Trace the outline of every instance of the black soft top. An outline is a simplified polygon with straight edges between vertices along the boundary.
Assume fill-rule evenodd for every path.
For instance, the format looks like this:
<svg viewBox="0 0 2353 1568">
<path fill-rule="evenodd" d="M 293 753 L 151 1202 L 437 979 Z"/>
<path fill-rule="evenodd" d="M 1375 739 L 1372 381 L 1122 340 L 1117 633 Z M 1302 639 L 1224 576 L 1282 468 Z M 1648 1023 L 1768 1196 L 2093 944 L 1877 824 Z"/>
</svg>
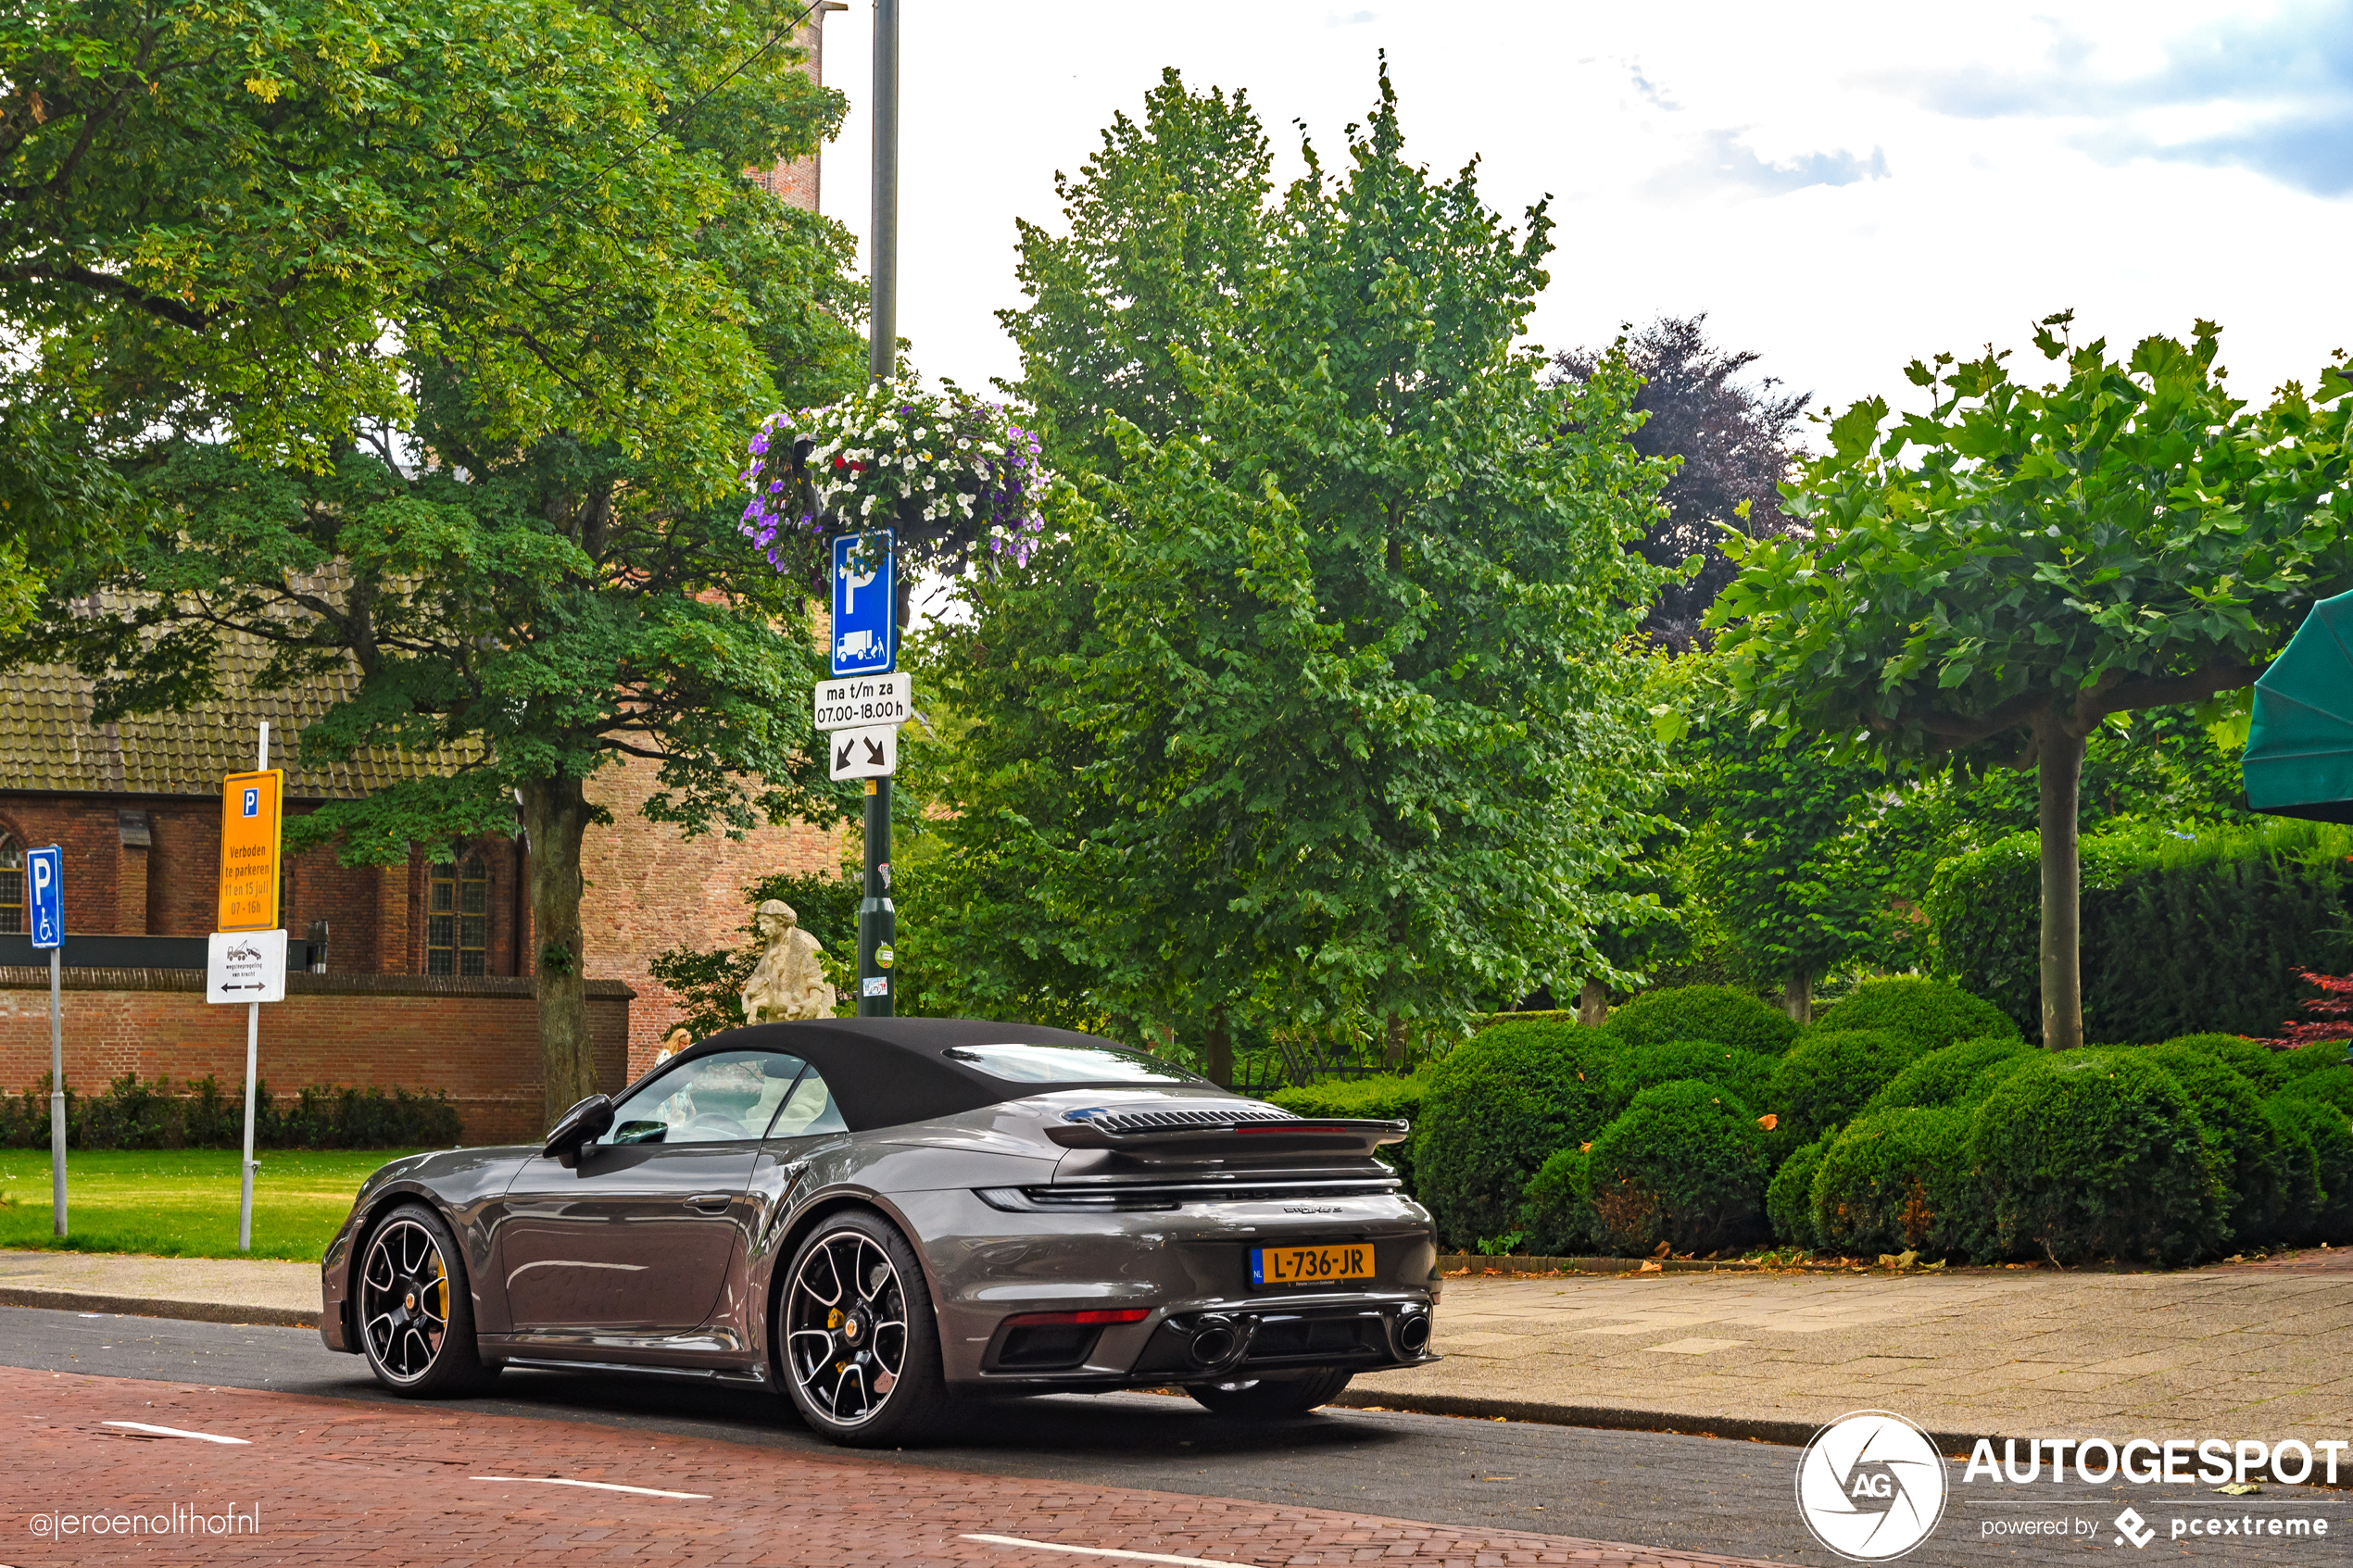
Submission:
<svg viewBox="0 0 2353 1568">
<path fill-rule="evenodd" d="M 1009 1082 L 943 1055 L 948 1048 L 1008 1043 L 1085 1046 L 1127 1050 L 1115 1041 L 1060 1028 L 972 1020 L 920 1018 L 845 1018 L 766 1023 L 728 1030 L 690 1046 L 656 1070 L 665 1073 L 683 1063 L 722 1052 L 758 1049 L 784 1051 L 809 1061 L 822 1074 L 849 1130 L 857 1132 L 924 1122 L 1033 1096 L 1091 1087 L 1136 1089 L 1134 1081 L 1051 1084 Z M 1204 1083 L 1187 1086 L 1190 1092 L 1220 1096 L 1227 1092 Z"/>
</svg>

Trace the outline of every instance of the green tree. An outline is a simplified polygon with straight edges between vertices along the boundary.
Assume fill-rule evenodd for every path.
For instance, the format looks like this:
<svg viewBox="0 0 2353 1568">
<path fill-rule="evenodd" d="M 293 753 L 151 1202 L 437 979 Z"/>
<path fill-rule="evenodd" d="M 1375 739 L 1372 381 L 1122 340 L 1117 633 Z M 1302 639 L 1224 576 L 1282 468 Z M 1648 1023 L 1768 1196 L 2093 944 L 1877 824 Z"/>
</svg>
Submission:
<svg viewBox="0 0 2353 1568">
<path fill-rule="evenodd" d="M 1065 470 L 1116 474 L 1122 462 L 1110 414 L 1158 440 L 1198 424 L 1202 413 L 1197 387 L 1181 370 L 1181 359 L 1212 352 L 1271 258 L 1275 242 L 1265 208 L 1273 182 L 1267 140 L 1243 93 L 1189 92 L 1173 68 L 1146 96 L 1141 122 L 1118 113 L 1076 181 L 1057 174 L 1056 192 L 1065 213 L 1061 233 L 1020 220 L 1018 279 L 1031 303 L 998 318 L 1022 353 L 1023 376 L 1004 387 L 1030 409 L 1052 460 Z"/>
<path fill-rule="evenodd" d="M 1705 806 L 1690 852 L 1692 873 L 1708 888 L 1719 920 L 1760 972 L 1780 983 L 1785 1011 L 1800 1024 L 1811 1022 L 1815 984 L 1823 974 L 1850 960 L 1874 955 L 1899 924 L 1890 863 L 1876 853 L 1872 831 L 1888 782 L 1885 772 L 1867 760 L 1841 759 L 1813 736 L 1749 724 L 1744 714 L 1719 711 L 1703 731 L 1692 798 Z"/>
<path fill-rule="evenodd" d="M 1022 893 L 1108 1008 L 1197 1034 L 1217 1068 L 1243 1019 L 1373 1018 L 1397 1049 L 1415 1021 L 1448 1024 L 1553 977 L 1611 972 L 1590 931 L 1627 900 L 1594 891 L 1647 823 L 1610 782 L 1655 759 L 1632 660 L 1618 657 L 1655 575 L 1625 548 L 1652 521 L 1665 470 L 1627 445 L 1634 378 L 1614 363 L 1579 387 L 1543 387 L 1541 357 L 1516 343 L 1544 277 L 1550 221 L 1540 207 L 1517 234 L 1479 201 L 1471 170 L 1441 182 L 1407 162 L 1387 80 L 1341 176 L 1317 165 L 1257 220 L 1263 240 L 1220 239 L 1219 253 L 1244 257 L 1237 286 L 1194 283 L 1168 249 L 1194 231 L 1143 223 L 1135 247 L 1079 257 L 1076 290 L 1202 289 L 1199 341 L 1166 347 L 1174 390 L 1040 365 L 1026 388 L 1085 387 L 1040 425 L 1101 433 L 1049 450 L 1080 492 L 1066 533 L 1036 572 L 978 592 L 968 672 L 949 674 L 949 700 L 969 714 L 1014 678 L 1029 682 L 1029 753 L 1063 761 L 1068 781 L 1041 797 L 1000 791 L 976 759 L 964 814 L 1029 836 L 985 863 L 1025 858 L 1036 875 Z M 1226 185 L 1257 144 L 1212 94 L 1174 114 L 1169 82 L 1148 126 L 1163 136 L 1112 143 L 1090 168 L 1089 194 Z M 1198 157 L 1216 176 L 1113 172 L 1125 156 L 1176 164 Z"/>
<path fill-rule="evenodd" d="M 791 36 L 810 9 L 797 0 L 726 0 L 686 17 L 629 0 L 35 0 L 0 16 L 0 326 L 13 351 L 1 381 L 0 559 L 23 558 L 22 576 L 101 556 L 132 494 L 107 470 L 163 427 L 228 442 L 254 459 L 331 471 L 359 425 L 409 423 L 424 363 L 460 369 L 484 433 L 520 446 L 549 431 L 582 431 L 670 464 L 724 470 L 741 409 L 768 396 L 766 370 L 744 338 L 804 331 L 806 248 L 835 244 L 824 224 L 761 198 L 741 170 L 811 152 L 839 120 L 841 102 L 803 75 Z M 30 488 L 75 522 L 61 539 L 51 514 L 13 504 Z"/>
<path fill-rule="evenodd" d="M 2346 487 L 2347 380 L 2327 370 L 2317 401 L 2292 383 L 2259 414 L 2225 392 L 2214 362 L 2219 329 L 2200 321 L 2190 344 L 2151 336 L 2119 364 L 2102 341 L 2071 347 L 2063 313 L 2039 326 L 2034 343 L 2063 378 L 2036 388 L 2013 379 L 2002 354 L 1906 369 L 1930 395 L 1929 411 L 1887 422 L 1883 400 L 1858 402 L 1829 426 L 1831 452 L 1806 463 L 1785 508 L 1813 530 L 1812 540 L 1725 540 L 1744 570 L 1711 612 L 1740 694 L 1773 722 L 1826 729 L 1841 747 L 1907 761 L 1972 746 L 2037 773 L 2042 864 L 2042 993 L 2045 1044 L 2062 1049 L 2081 1043 L 2078 832 L 2080 779 L 2088 737 L 2113 714 L 2199 702 L 2250 682 L 2315 601 L 2353 583 L 2353 495 Z"/>
<path fill-rule="evenodd" d="M 233 631 L 271 647 L 263 689 L 348 670 L 357 682 L 299 740 L 306 761 L 337 759 L 363 746 L 449 747 L 465 760 L 453 776 L 412 781 L 306 816 L 288 834 L 297 846 L 335 838 L 346 861 L 404 861 L 413 847 L 522 824 L 528 834 L 546 1094 L 552 1111 L 593 1088 L 582 966 L 580 844 L 593 820 L 585 782 L 625 757 L 659 764 L 648 815 L 696 832 L 846 810 L 849 792 L 828 784 L 804 713 L 806 687 L 822 672 L 788 580 L 740 531 L 734 475 L 743 440 L 781 397 L 821 402 L 858 384 L 862 348 L 847 322 L 849 240 L 835 227 L 779 205 L 743 173 L 813 150 L 834 110 L 803 92 L 782 41 L 797 8 L 728 5 L 680 12 L 490 5 L 403 15 L 425 28 L 390 58 L 447 85 L 447 124 L 428 130 L 461 194 L 414 214 L 422 236 L 474 258 L 405 282 L 390 380 L 319 387 L 309 412 L 229 400 L 256 418 L 233 443 L 175 415 L 113 466 L 169 520 L 162 530 L 55 572 L 33 625 L 0 646 L 0 659 L 69 659 L 98 679 L 97 717 L 180 707 L 215 693 L 222 637 Z M 520 281 L 510 299 L 488 258 L 511 250 Z M 627 90 L 585 82 L 601 62 Z M 342 12 L 297 12 L 324 27 Z"/>
</svg>

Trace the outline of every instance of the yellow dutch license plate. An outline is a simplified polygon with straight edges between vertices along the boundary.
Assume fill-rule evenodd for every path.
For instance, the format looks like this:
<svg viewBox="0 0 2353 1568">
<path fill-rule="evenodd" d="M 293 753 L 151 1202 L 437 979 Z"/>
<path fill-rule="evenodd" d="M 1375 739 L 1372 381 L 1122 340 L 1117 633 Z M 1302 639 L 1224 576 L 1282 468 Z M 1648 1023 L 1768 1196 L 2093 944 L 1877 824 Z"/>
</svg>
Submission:
<svg viewBox="0 0 2353 1568">
<path fill-rule="evenodd" d="M 1374 1247 L 1369 1243 L 1322 1246 L 1255 1248 L 1251 1253 L 1252 1284 L 1259 1286 L 1369 1280 L 1375 1276 Z"/>
</svg>

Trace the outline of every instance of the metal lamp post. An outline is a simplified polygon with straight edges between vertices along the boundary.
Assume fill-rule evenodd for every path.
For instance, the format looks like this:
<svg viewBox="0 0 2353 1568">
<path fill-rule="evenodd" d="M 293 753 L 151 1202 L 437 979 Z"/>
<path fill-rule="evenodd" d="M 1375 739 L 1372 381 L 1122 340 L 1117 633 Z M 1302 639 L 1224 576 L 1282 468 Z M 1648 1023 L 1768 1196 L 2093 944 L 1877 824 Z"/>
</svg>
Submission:
<svg viewBox="0 0 2353 1568">
<path fill-rule="evenodd" d="M 873 135 L 871 241 L 870 377 L 887 386 L 895 376 L 896 343 L 895 317 L 899 144 L 899 0 L 875 0 L 873 59 Z M 863 882 L 858 928 L 859 1016 L 892 1016 L 895 1010 L 890 974 L 894 960 L 895 909 L 890 895 L 891 777 L 865 781 Z M 903 630 L 905 598 L 892 608 Z"/>
</svg>

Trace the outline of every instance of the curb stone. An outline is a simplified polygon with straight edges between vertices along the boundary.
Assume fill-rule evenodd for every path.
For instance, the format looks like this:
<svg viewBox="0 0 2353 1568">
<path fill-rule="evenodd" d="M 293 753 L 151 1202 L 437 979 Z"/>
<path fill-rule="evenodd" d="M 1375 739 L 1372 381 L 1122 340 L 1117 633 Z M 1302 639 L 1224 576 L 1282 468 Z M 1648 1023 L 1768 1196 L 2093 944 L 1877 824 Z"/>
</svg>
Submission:
<svg viewBox="0 0 2353 1568">
<path fill-rule="evenodd" d="M 220 1302 L 124 1296 L 49 1287 L 0 1286 L 0 1305 L 228 1323 L 318 1328 L 319 1311 Z"/>
<path fill-rule="evenodd" d="M 1428 1393 L 1414 1394 L 1349 1388 L 1328 1403 L 1328 1407 L 1608 1430 L 1651 1432 L 1803 1449 L 1828 1424 L 1768 1418 L 1747 1418 Z M 1927 1435 L 1939 1452 L 1955 1461 L 1966 1461 L 1979 1442 L 2025 1441 L 2021 1436 L 1930 1430 Z M 2334 1486 L 2316 1475 L 2298 1485 L 2334 1491 L 2353 1489 L 2353 1474 L 2339 1472 L 2345 1477 Z M 2268 1467 L 2248 1474 L 2270 1481 Z"/>
<path fill-rule="evenodd" d="M 1655 1264 L 1648 1272 L 1760 1272 L 1766 1264 L 1743 1261 L 1713 1261 L 1692 1259 L 1641 1259 L 1608 1257 L 1569 1257 L 1493 1256 L 1456 1253 L 1440 1254 L 1436 1264 L 1441 1274 L 1453 1275 L 1467 1270 L 1474 1275 L 1482 1273 L 1504 1275 L 1572 1273 L 1627 1274 L 1643 1272 L 1646 1264 Z"/>
<path fill-rule="evenodd" d="M 1405 1393 L 1350 1388 L 1329 1403 L 1336 1407 L 1610 1430 L 1655 1432 L 1803 1448 L 1825 1424 L 1768 1418 L 1749 1418 L 1429 1393 Z M 1978 1436 L 1931 1431 L 1928 1435 L 1942 1453 L 1965 1459 L 1977 1442 Z"/>
</svg>

